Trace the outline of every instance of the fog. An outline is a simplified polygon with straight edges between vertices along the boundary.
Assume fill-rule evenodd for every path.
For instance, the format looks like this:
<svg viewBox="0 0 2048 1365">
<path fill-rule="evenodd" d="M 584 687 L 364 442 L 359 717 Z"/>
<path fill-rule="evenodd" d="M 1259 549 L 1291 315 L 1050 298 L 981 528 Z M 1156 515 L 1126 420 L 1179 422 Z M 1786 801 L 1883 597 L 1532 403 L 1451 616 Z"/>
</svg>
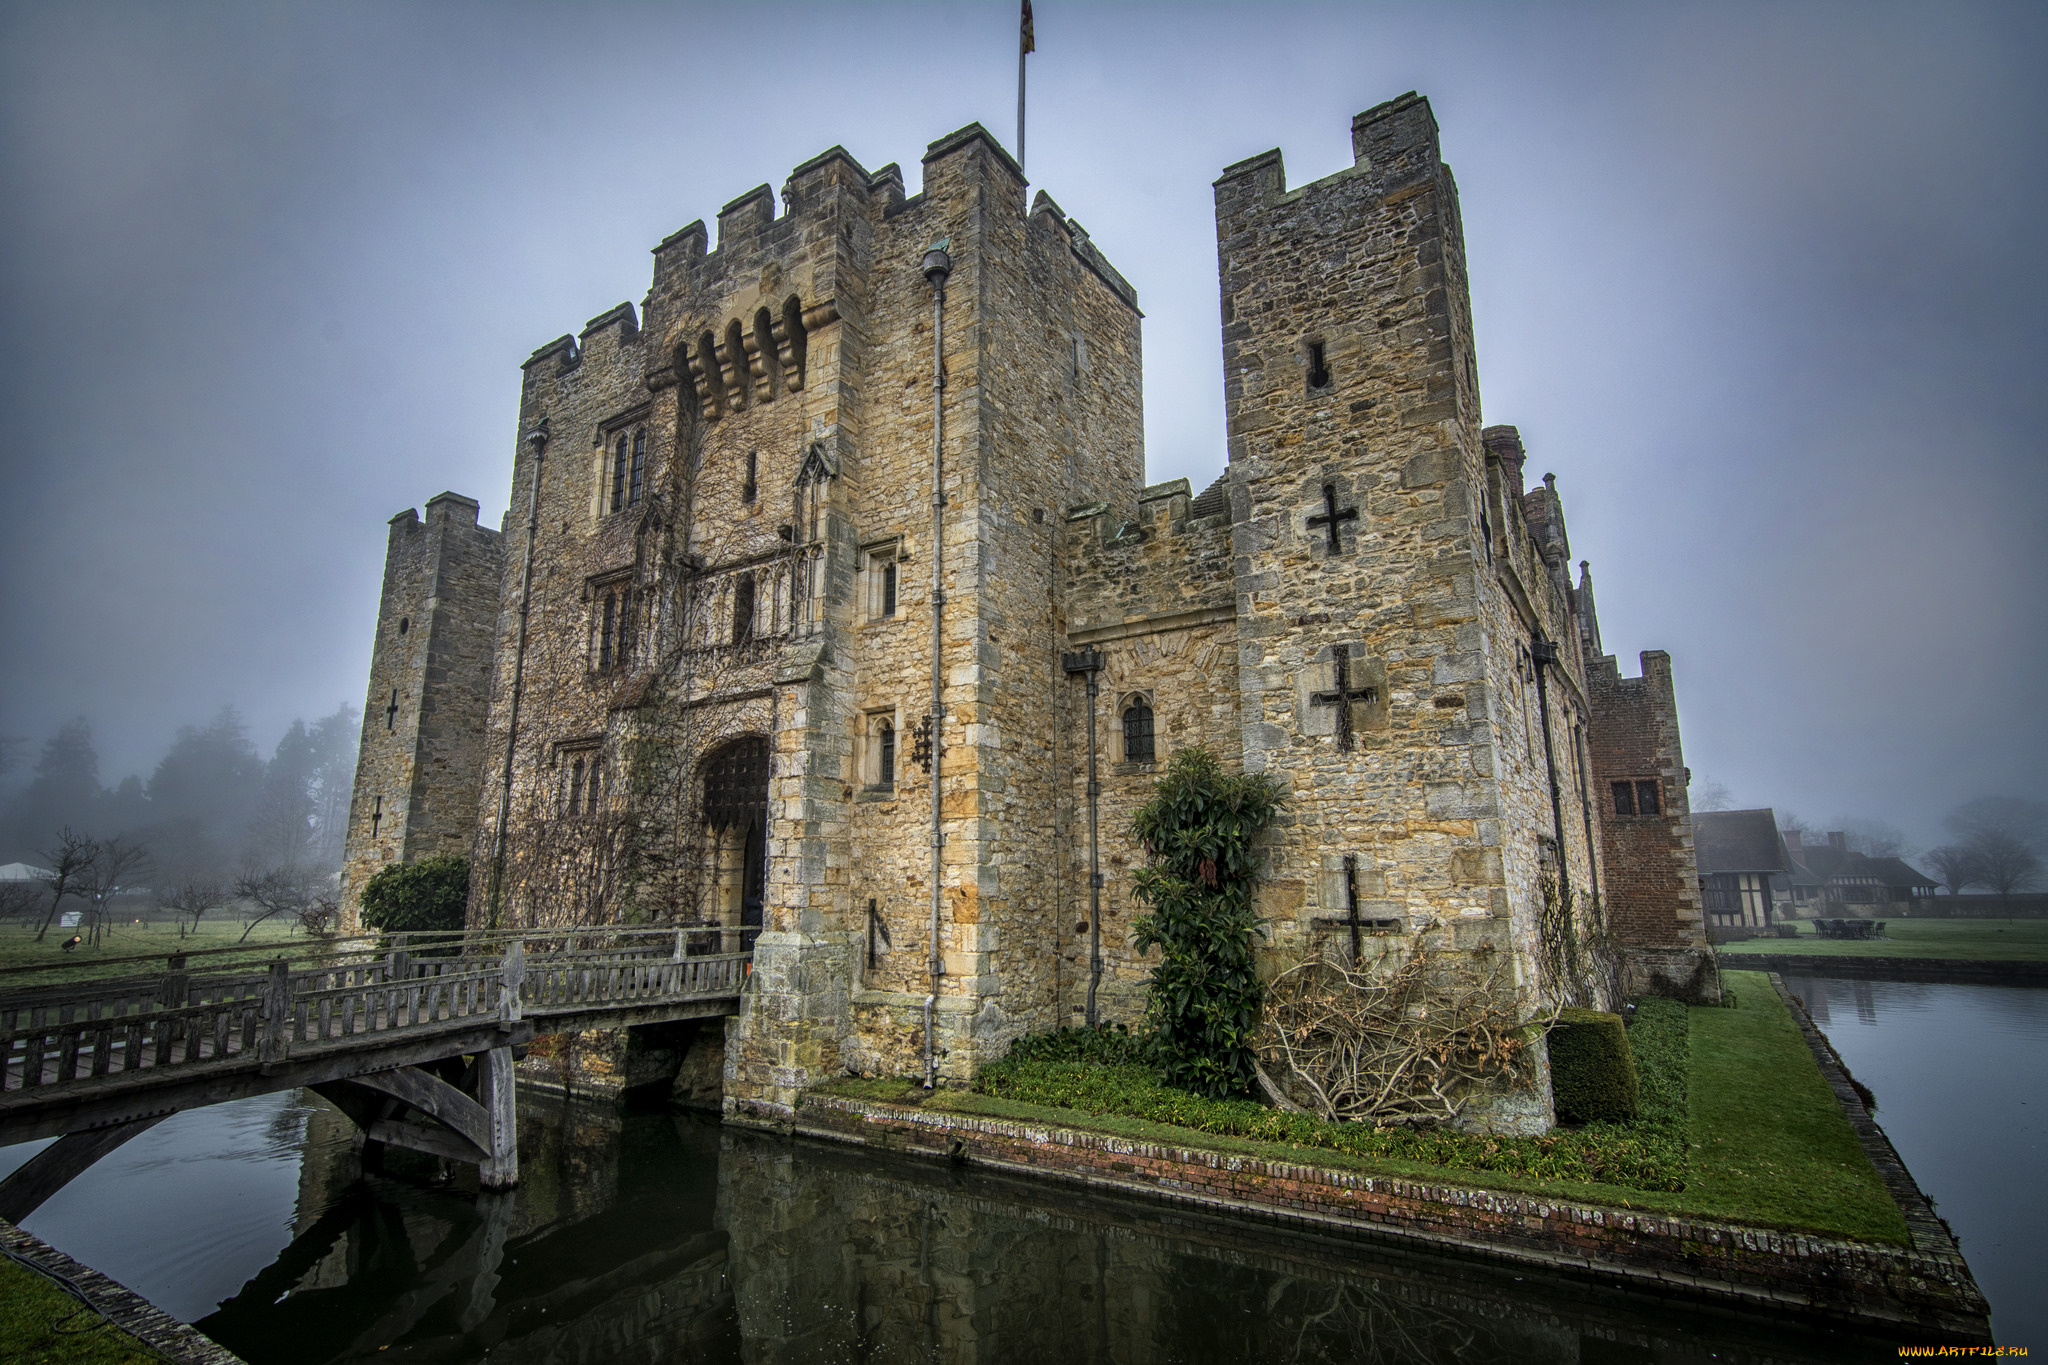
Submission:
<svg viewBox="0 0 2048 1365">
<path fill-rule="evenodd" d="M 1350 115 L 1413 87 L 1431 98 L 1464 201 L 1486 420 L 1520 425 L 1536 475 L 1558 473 L 1576 557 L 1592 561 L 1608 649 L 1673 654 L 1690 765 L 1736 803 L 1886 823 L 1924 847 L 1955 805 L 1988 793 L 2043 796 L 2048 484 L 2043 477 L 2045 12 L 2038 6 L 1109 6 L 1038 0 L 1027 167 L 1135 285 L 1145 312 L 1148 479 L 1209 482 L 1224 464 L 1211 181 L 1223 166 L 1278 144 L 1295 185 L 1346 166 Z M 0 382 L 7 495 L 0 503 L 0 732 L 24 740 L 16 783 L 66 721 L 89 720 L 105 788 L 155 772 L 179 734 L 235 706 L 265 759 L 289 729 L 362 702 L 387 518 L 448 488 L 480 498 L 493 522 L 507 499 L 520 363 L 533 348 L 644 290 L 656 241 L 837 142 L 870 168 L 899 160 L 913 189 L 925 144 L 974 119 L 1014 146 L 1014 6 L 68 5 L 0 6 Z"/>
</svg>

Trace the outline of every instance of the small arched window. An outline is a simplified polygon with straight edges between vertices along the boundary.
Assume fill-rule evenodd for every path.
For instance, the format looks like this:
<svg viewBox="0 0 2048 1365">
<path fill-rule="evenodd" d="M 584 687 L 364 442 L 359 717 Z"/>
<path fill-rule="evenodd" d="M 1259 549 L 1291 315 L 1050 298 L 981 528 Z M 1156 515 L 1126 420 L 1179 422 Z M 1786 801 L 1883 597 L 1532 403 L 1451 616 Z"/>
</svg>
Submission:
<svg viewBox="0 0 2048 1365">
<path fill-rule="evenodd" d="M 1154 713 L 1144 698 L 1136 697 L 1127 704 L 1122 716 L 1124 762 L 1153 762 L 1155 758 Z"/>
<path fill-rule="evenodd" d="M 642 498 L 644 485 L 646 454 L 646 433 L 643 427 L 635 431 L 633 437 L 627 497 L 627 506 L 636 505 Z"/>
<path fill-rule="evenodd" d="M 886 787 L 893 787 L 895 777 L 896 737 L 892 722 L 886 719 L 879 722 L 877 730 L 878 747 L 877 784 Z"/>
<path fill-rule="evenodd" d="M 580 813 L 582 804 L 585 778 L 585 761 L 580 756 L 572 763 L 568 796 L 567 813 L 572 816 Z"/>
<path fill-rule="evenodd" d="M 618 436 L 613 453 L 611 474 L 610 511 L 615 512 L 622 510 L 625 500 L 628 459 L 628 436 L 622 433 Z"/>
</svg>

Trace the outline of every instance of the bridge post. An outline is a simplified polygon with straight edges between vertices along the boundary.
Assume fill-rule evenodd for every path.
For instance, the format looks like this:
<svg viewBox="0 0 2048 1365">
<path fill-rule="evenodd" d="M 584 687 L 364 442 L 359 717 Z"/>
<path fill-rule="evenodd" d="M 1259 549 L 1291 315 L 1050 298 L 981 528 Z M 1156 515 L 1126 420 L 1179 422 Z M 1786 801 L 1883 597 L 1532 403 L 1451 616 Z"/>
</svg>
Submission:
<svg viewBox="0 0 2048 1365">
<path fill-rule="evenodd" d="M 265 1071 L 281 1066 L 289 1056 L 287 1027 L 291 1004 L 290 996 L 289 963 L 280 956 L 271 963 L 263 992 L 263 1029 L 259 1042 L 259 1060 Z"/>
<path fill-rule="evenodd" d="M 479 1184 L 486 1190 L 511 1189 L 518 1181 L 514 1060 L 511 1047 L 491 1048 L 478 1059 L 478 1098 L 487 1115 L 491 1148 L 489 1157 L 479 1164 Z"/>
</svg>

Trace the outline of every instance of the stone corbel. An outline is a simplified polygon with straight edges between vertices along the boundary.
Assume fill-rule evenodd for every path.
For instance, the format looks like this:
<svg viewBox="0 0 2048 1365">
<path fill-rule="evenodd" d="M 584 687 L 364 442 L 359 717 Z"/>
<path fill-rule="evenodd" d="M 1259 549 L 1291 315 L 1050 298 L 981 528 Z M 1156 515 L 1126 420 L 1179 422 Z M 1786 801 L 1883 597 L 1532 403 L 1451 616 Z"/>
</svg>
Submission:
<svg viewBox="0 0 2048 1365">
<path fill-rule="evenodd" d="M 815 302 L 805 307 L 802 314 L 802 320 L 807 334 L 822 328 L 839 319 L 840 314 L 837 308 L 836 299 L 828 299 Z"/>
<path fill-rule="evenodd" d="M 771 333 L 786 391 L 795 392 L 799 391 L 800 377 L 796 363 L 793 344 L 785 319 L 778 309 L 771 312 Z"/>
<path fill-rule="evenodd" d="M 689 348 L 688 367 L 691 379 L 701 407 L 707 415 L 716 416 L 719 412 L 719 405 L 715 400 L 701 347 L 692 344 Z"/>
</svg>

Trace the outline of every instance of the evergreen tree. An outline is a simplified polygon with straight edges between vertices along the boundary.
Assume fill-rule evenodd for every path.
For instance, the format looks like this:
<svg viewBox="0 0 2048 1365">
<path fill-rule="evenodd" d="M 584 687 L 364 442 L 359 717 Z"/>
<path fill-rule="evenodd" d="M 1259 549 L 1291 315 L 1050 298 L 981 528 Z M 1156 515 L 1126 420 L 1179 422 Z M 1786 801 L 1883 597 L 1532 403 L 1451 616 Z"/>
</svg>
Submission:
<svg viewBox="0 0 2048 1365">
<path fill-rule="evenodd" d="M 1173 1085 L 1215 1098 L 1252 1092 L 1257 1077 L 1252 1038 L 1259 1025 L 1264 990 L 1256 974 L 1253 935 L 1261 931 L 1253 901 L 1262 856 L 1252 849 L 1253 840 L 1277 815 L 1280 787 L 1265 775 L 1225 773 L 1213 755 L 1198 747 L 1177 752 L 1151 800 L 1135 815 L 1131 831 L 1147 852 L 1148 865 L 1134 873 L 1134 894 L 1152 908 L 1136 922 L 1138 949 L 1161 948 L 1161 961 L 1152 974 L 1148 1013 L 1164 1078 Z"/>
</svg>

